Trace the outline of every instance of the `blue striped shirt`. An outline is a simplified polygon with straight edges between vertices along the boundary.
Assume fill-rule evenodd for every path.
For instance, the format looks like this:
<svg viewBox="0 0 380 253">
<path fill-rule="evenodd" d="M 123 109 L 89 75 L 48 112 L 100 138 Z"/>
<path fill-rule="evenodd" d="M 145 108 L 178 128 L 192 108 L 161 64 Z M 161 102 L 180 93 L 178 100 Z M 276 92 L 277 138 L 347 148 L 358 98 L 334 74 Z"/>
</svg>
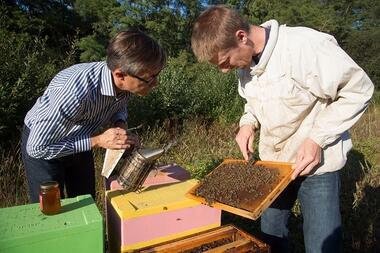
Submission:
<svg viewBox="0 0 380 253">
<path fill-rule="evenodd" d="M 105 62 L 94 62 L 74 65 L 58 73 L 52 80 L 42 96 L 38 98 L 35 104 L 27 114 L 24 121 L 26 126 L 30 129 L 30 133 L 27 143 L 27 153 L 32 157 L 45 159 L 47 160 L 86 151 L 91 150 L 91 144 L 90 137 L 95 133 L 108 124 L 120 120 L 127 120 L 127 103 L 129 92 L 123 92 L 117 95 L 112 80 L 112 75 Z"/>
</svg>

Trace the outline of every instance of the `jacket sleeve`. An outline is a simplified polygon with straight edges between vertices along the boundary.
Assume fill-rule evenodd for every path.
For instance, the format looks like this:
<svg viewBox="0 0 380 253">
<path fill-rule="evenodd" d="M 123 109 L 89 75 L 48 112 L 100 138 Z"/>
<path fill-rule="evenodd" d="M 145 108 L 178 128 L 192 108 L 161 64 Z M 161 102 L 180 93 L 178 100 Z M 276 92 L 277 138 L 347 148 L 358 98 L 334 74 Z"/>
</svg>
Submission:
<svg viewBox="0 0 380 253">
<path fill-rule="evenodd" d="M 240 80 L 239 79 L 239 84 L 238 89 L 239 95 L 245 99 L 246 101 L 245 105 L 244 106 L 244 112 L 240 119 L 239 124 L 240 127 L 244 125 L 251 125 L 254 129 L 258 129 L 259 127 L 259 122 L 256 117 L 255 114 L 254 109 L 248 102 L 246 97 L 244 93 L 244 89 L 242 88 Z"/>
<path fill-rule="evenodd" d="M 315 121 L 309 136 L 312 139 L 323 148 L 338 139 L 342 133 L 346 131 L 354 125 L 362 115 L 367 107 L 374 90 L 374 85 L 366 74 L 339 46 L 336 41 L 332 36 L 324 34 L 321 39 L 302 45 L 298 51 L 298 55 L 292 57 L 298 63 L 300 71 L 293 71 L 292 78 L 319 99 L 327 103 L 327 107 L 319 113 Z M 293 65 L 297 63 L 293 62 Z"/>
</svg>

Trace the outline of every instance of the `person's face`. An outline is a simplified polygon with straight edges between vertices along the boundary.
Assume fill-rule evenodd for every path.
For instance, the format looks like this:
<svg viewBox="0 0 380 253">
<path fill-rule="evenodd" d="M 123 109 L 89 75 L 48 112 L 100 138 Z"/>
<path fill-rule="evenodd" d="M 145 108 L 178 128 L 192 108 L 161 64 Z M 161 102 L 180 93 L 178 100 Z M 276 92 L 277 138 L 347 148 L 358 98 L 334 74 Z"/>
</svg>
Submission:
<svg viewBox="0 0 380 253">
<path fill-rule="evenodd" d="M 242 47 L 238 46 L 238 47 L 222 52 L 218 52 L 217 57 L 215 61 L 212 61 L 213 64 L 217 65 L 221 72 L 226 73 L 233 69 L 238 68 L 243 69 L 247 68 L 251 65 L 252 57 L 249 50 L 248 50 L 244 47 Z"/>
<path fill-rule="evenodd" d="M 231 70 L 235 68 L 240 68 L 242 69 L 250 67 L 251 65 L 253 53 L 253 45 L 249 39 L 248 39 L 247 35 L 244 31 L 240 33 L 237 32 L 238 45 L 234 48 L 217 52 L 217 53 L 214 57 L 210 62 L 213 64 L 217 65 L 220 70 L 224 73 L 226 73 Z"/>
<path fill-rule="evenodd" d="M 128 74 L 124 75 L 120 73 L 116 75 L 119 82 L 114 81 L 116 86 L 119 91 L 128 91 L 134 94 L 141 96 L 146 96 L 153 88 L 157 86 L 159 82 L 158 80 L 158 76 L 161 70 L 158 70 L 149 72 L 148 71 L 137 74 L 139 75 Z"/>
</svg>

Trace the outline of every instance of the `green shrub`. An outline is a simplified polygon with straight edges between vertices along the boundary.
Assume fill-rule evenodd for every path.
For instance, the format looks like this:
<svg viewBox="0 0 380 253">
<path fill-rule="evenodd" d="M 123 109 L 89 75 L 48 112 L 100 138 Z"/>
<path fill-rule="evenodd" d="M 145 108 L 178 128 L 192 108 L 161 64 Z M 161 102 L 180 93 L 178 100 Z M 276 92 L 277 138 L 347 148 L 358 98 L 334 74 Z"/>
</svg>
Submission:
<svg viewBox="0 0 380 253">
<path fill-rule="evenodd" d="M 0 69 L 0 136 L 2 144 L 13 141 L 19 137 L 19 129 L 22 125 L 26 112 L 30 109 L 38 96 L 41 95 L 44 89 L 49 83 L 51 79 L 63 66 L 71 61 L 70 57 L 64 61 L 58 62 L 60 60 L 49 55 L 53 54 L 45 47 L 46 38 L 40 38 L 36 36 L 31 36 L 27 34 L 17 34 L 4 30 L 0 30 L 0 64 L 2 67 Z"/>
<path fill-rule="evenodd" d="M 166 119 L 187 119 L 195 117 L 200 117 L 210 121 L 217 120 L 224 122 L 234 122 L 239 118 L 243 108 L 243 100 L 239 97 L 237 89 L 237 78 L 235 72 L 227 74 L 222 74 L 215 68 L 208 64 L 202 63 L 190 63 L 185 53 L 178 57 L 169 59 L 167 66 L 160 75 L 160 83 L 156 90 L 146 97 L 136 97 L 132 98 L 129 104 L 129 115 L 131 124 L 136 124 L 143 122 L 151 124 Z"/>
</svg>

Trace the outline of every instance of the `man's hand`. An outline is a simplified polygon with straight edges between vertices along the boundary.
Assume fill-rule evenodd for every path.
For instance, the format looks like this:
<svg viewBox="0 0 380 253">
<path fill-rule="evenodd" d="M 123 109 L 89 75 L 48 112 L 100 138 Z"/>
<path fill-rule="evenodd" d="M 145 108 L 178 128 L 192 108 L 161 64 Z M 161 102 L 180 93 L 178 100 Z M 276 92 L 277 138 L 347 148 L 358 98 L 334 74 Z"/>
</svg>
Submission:
<svg viewBox="0 0 380 253">
<path fill-rule="evenodd" d="M 250 125 L 244 125 L 242 126 L 241 126 L 237 135 L 236 134 L 235 140 L 237 143 L 242 153 L 245 160 L 248 160 L 249 158 L 248 154 L 249 152 L 253 153 L 254 130 L 254 128 Z"/>
<path fill-rule="evenodd" d="M 293 180 L 298 176 L 302 176 L 307 175 L 311 172 L 314 167 L 320 163 L 321 159 L 321 147 L 311 139 L 307 138 L 302 144 L 298 150 L 296 159 L 296 163 L 293 167 L 294 170 L 292 174 L 292 180 Z"/>
<path fill-rule="evenodd" d="M 114 127 L 116 128 L 111 128 L 106 130 L 106 131 L 99 135 L 91 137 L 91 142 L 92 148 L 97 147 L 99 147 L 111 149 L 125 149 L 129 148 L 133 146 L 135 147 L 139 147 L 140 146 L 140 142 L 138 137 L 134 134 L 126 131 L 126 130 L 119 127 Z"/>
</svg>

